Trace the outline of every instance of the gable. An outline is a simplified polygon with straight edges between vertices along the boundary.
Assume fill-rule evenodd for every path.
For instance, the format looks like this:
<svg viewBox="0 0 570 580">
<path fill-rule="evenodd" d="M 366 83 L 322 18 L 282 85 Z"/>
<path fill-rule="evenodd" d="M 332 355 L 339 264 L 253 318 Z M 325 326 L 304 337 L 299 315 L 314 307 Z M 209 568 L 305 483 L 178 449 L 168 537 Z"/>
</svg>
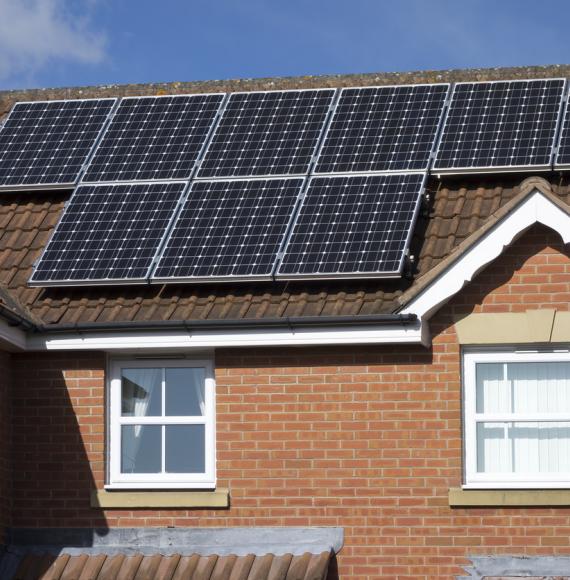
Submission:
<svg viewBox="0 0 570 580">
<path fill-rule="evenodd" d="M 565 243 L 570 243 L 570 217 L 567 206 L 550 193 L 548 184 L 539 181 L 537 186 L 529 181 L 526 191 L 522 191 L 520 195 L 492 216 L 483 227 L 475 232 L 433 270 L 420 280 L 417 287 L 400 299 L 405 304 L 400 313 L 407 314 L 412 312 L 423 320 L 428 320 L 438 308 L 458 292 L 484 268 L 502 254 L 505 248 L 509 246 L 534 224 L 542 224 L 557 233 Z"/>
</svg>

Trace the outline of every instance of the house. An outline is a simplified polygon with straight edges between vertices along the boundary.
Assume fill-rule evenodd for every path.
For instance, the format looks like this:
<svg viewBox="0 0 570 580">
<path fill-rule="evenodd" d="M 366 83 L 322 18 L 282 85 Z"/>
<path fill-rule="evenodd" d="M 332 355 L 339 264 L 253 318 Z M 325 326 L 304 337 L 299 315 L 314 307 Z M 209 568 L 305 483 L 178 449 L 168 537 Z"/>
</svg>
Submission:
<svg viewBox="0 0 570 580">
<path fill-rule="evenodd" d="M 220 281 L 98 284 L 29 282 L 72 196 L 73 187 L 20 187 L 0 192 L 0 430 L 0 522 L 4 546 L 0 567 L 1 578 L 129 578 L 304 579 L 537 578 L 570 577 L 570 187 L 564 167 L 516 165 L 509 169 L 430 173 L 413 227 L 405 269 L 398 276 Z M 0 114 L 7 114 L 17 102 L 322 88 L 422 85 L 526 79 L 570 79 L 570 66 L 528 68 L 97 87 L 0 93 Z"/>
</svg>

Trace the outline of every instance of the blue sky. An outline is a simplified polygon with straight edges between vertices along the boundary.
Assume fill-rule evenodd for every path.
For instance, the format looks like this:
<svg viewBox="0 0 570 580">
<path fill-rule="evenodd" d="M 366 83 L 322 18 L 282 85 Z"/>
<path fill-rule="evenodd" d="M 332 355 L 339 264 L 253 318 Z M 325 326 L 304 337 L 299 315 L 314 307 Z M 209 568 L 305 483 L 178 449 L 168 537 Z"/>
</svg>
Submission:
<svg viewBox="0 0 570 580">
<path fill-rule="evenodd" d="M 160 82 L 271 76 L 302 75 L 570 63 L 570 45 L 567 29 L 570 12 L 570 2 L 559 0 L 532 1 L 528 0 L 0 0 L 0 89 L 70 86 L 117 83 Z"/>
</svg>

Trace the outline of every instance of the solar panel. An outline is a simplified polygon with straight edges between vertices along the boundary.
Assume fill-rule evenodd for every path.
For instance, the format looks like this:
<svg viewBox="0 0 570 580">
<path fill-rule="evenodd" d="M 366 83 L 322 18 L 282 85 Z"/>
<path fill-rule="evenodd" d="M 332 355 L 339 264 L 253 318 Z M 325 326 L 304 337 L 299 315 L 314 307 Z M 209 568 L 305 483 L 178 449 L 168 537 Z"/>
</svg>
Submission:
<svg viewBox="0 0 570 580">
<path fill-rule="evenodd" d="M 564 100 L 565 102 L 565 108 L 561 123 L 559 139 L 555 162 L 555 167 L 557 168 L 564 169 L 570 167 L 570 106 L 568 102 L 569 97 L 567 95 Z"/>
<path fill-rule="evenodd" d="M 155 280 L 184 279 L 188 281 L 203 279 L 224 279 L 228 278 L 269 279 L 282 243 L 304 180 L 299 178 L 280 179 L 221 181 L 195 181 L 166 245 L 153 277 Z"/>
<path fill-rule="evenodd" d="M 83 182 L 103 182 L 189 179 L 195 163 L 204 145 L 225 96 L 221 94 L 199 95 L 191 95 L 125 98 L 121 102 L 83 177 Z"/>
<path fill-rule="evenodd" d="M 81 170 L 107 119 L 116 99 L 78 100 L 16 103 L 0 130 L 0 188 L 11 189 L 20 187 L 51 186 L 69 186 L 75 184 Z"/>
<path fill-rule="evenodd" d="M 289 175 L 301 175 L 307 173 L 332 102 L 335 90 L 315 90 L 232 93 L 218 124 L 198 172 L 198 178 L 220 178 Z"/>
<path fill-rule="evenodd" d="M 84 185 L 78 186 L 66 208 L 60 222 L 36 267 L 30 281 L 32 285 L 59 285 L 81 282 L 101 283 L 113 281 L 131 282 L 145 279 L 176 208 L 187 184 L 178 182 L 163 183 Z"/>
<path fill-rule="evenodd" d="M 349 88 L 342 91 L 321 149 L 315 171 L 320 174 L 383 171 L 401 172 L 427 169 L 442 116 L 449 88 L 448 84 Z"/>
<path fill-rule="evenodd" d="M 277 278 L 357 277 L 362 276 L 394 277 L 400 274 L 416 215 L 419 207 L 425 174 L 379 174 L 364 176 L 312 177 L 277 272 Z"/>
<path fill-rule="evenodd" d="M 460 83 L 455 86 L 437 155 L 432 171 L 446 173 L 488 169 L 519 170 L 526 167 L 536 169 L 548 169 L 552 162 L 552 154 L 565 84 L 563 79 L 513 81 L 478 83 Z"/>
</svg>

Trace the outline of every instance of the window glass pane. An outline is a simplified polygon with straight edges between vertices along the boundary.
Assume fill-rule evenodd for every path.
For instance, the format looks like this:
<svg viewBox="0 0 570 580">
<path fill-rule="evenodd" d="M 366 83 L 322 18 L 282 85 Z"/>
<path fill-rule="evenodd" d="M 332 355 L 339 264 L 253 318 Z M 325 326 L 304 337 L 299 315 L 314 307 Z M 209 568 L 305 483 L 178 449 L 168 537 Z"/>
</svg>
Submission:
<svg viewBox="0 0 570 580">
<path fill-rule="evenodd" d="M 481 473 L 503 473 L 526 474 L 551 473 L 570 473 L 570 422 L 531 422 L 497 423 L 486 422 L 477 424 L 477 471 Z"/>
<path fill-rule="evenodd" d="M 166 426 L 165 454 L 166 472 L 171 473 L 205 473 L 205 425 L 176 425 L 174 426 Z"/>
<path fill-rule="evenodd" d="M 570 362 L 525 362 L 504 364 L 478 363 L 476 369 L 476 409 L 478 413 L 570 413 Z"/>
<path fill-rule="evenodd" d="M 165 415 L 170 416 L 203 416 L 205 413 L 205 373 L 203 368 L 166 368 L 165 383 L 166 387 L 165 396 Z"/>
<path fill-rule="evenodd" d="M 511 387 L 513 400 L 512 407 L 514 413 L 559 413 L 570 412 L 570 362 L 542 362 L 540 363 L 510 363 L 507 368 L 507 379 Z"/>
<path fill-rule="evenodd" d="M 505 413 L 510 412 L 510 398 L 509 387 L 503 376 L 504 370 L 504 364 L 500 363 L 478 363 L 476 367 L 476 409 L 477 413 L 497 413 L 501 412 Z"/>
<path fill-rule="evenodd" d="M 121 427 L 121 473 L 157 473 L 161 472 L 161 426 L 157 425 L 130 425 Z"/>
<path fill-rule="evenodd" d="M 136 368 L 132 369 L 126 368 L 122 370 L 122 382 L 121 386 L 122 402 L 122 416 L 161 416 L 161 401 L 162 369 L 158 368 Z"/>
</svg>

